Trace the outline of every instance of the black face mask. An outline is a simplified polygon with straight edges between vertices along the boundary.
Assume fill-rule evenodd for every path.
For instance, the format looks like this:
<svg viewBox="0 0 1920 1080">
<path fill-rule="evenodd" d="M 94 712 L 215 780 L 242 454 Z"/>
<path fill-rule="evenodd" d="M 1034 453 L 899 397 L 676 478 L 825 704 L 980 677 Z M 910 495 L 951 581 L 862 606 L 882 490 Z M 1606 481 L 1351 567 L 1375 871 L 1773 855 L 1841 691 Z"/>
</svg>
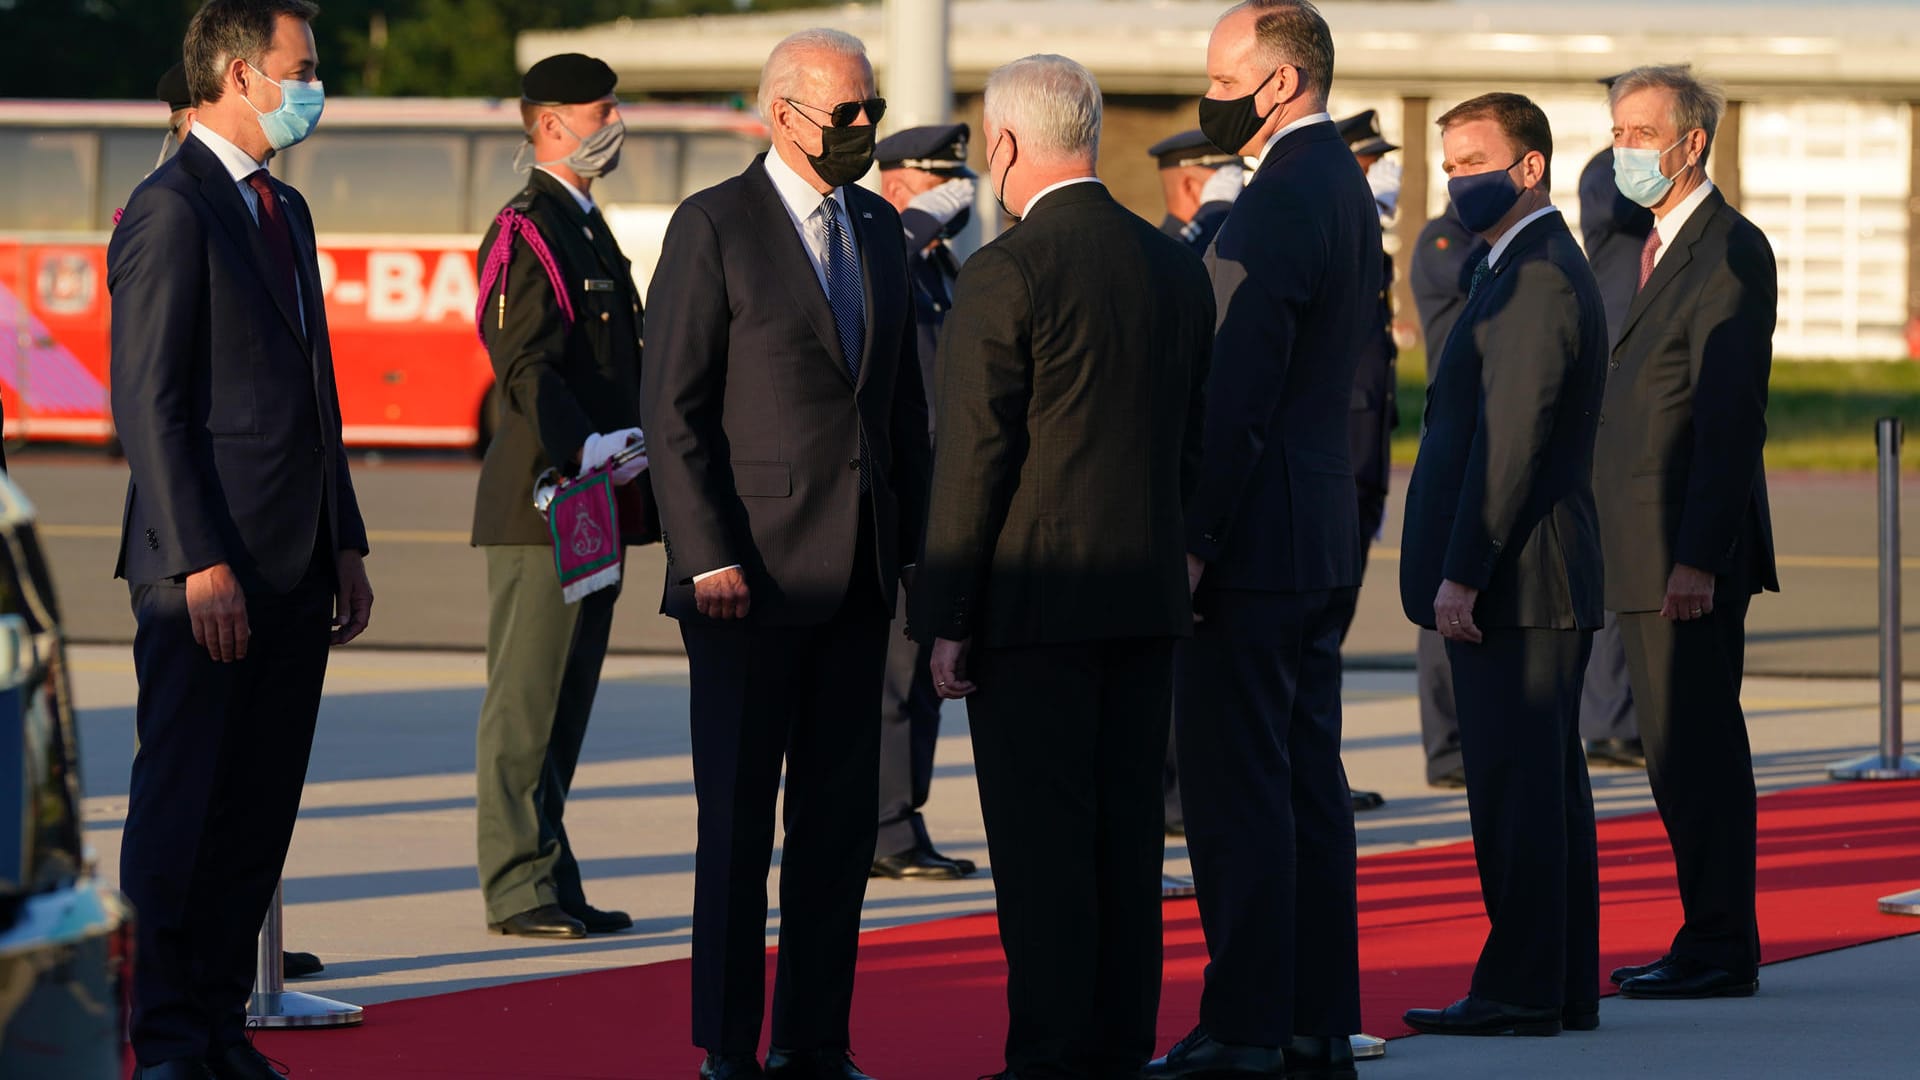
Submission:
<svg viewBox="0 0 1920 1080">
<path fill-rule="evenodd" d="M 829 127 L 820 125 L 810 117 L 805 117 L 822 129 L 822 150 L 820 154 L 806 154 L 807 159 L 821 181 L 837 188 L 855 183 L 870 170 L 875 155 L 876 125 Z"/>
<path fill-rule="evenodd" d="M 1199 127 L 1214 145 L 1229 153 L 1239 153 L 1258 133 L 1279 106 L 1278 100 L 1266 114 L 1257 113 L 1254 101 L 1260 91 L 1277 76 L 1277 69 L 1251 93 L 1239 98 L 1224 100 L 1201 98 L 1198 110 Z"/>
</svg>

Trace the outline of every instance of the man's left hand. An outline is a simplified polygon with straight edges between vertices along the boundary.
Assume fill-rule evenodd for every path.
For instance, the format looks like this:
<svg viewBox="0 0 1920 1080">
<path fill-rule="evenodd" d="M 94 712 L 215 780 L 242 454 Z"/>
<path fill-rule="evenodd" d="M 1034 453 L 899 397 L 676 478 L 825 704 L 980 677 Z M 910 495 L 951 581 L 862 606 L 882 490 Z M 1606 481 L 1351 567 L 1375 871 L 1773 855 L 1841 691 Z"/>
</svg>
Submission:
<svg viewBox="0 0 1920 1080">
<path fill-rule="evenodd" d="M 1478 644 L 1483 641 L 1483 633 L 1473 622 L 1473 610 L 1479 590 L 1450 580 L 1443 580 L 1434 601 L 1437 630 L 1444 638 L 1465 643 Z"/>
<path fill-rule="evenodd" d="M 1660 614 L 1667 619 L 1675 621 L 1689 621 L 1701 618 L 1712 612 L 1715 577 L 1711 572 L 1677 563 L 1672 570 Z"/>
<path fill-rule="evenodd" d="M 373 594 L 364 566 L 362 553 L 355 551 L 341 551 L 337 557 L 338 589 L 335 614 L 332 622 L 331 645 L 338 646 L 348 644 L 362 634 L 370 622 Z"/>
<path fill-rule="evenodd" d="M 966 674 L 968 655 L 970 651 L 970 638 L 958 641 L 936 637 L 931 655 L 930 668 L 937 694 L 944 699 L 958 699 L 966 697 L 977 689 L 976 685 L 967 679 Z"/>
</svg>

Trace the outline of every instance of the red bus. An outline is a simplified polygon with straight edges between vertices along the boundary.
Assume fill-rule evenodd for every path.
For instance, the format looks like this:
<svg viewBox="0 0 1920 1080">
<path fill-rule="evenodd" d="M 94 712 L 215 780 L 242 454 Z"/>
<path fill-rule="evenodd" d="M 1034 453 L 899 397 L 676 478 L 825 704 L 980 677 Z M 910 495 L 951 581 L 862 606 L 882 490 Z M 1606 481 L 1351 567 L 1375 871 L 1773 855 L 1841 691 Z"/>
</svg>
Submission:
<svg viewBox="0 0 1920 1080">
<path fill-rule="evenodd" d="M 517 101 L 335 98 L 315 135 L 275 159 L 274 173 L 300 189 L 312 208 L 347 445 L 366 447 L 480 447 L 488 437 L 492 372 L 472 325 L 477 297 L 475 251 L 494 214 L 525 180 L 511 166 L 522 139 Z M 105 285 L 105 253 L 115 211 L 156 163 L 166 130 L 164 103 L 0 100 L 0 399 L 8 439 L 112 444 L 113 435 L 107 385 L 110 304 Z M 709 106 L 627 105 L 621 109 L 628 131 L 619 170 L 595 183 L 594 193 L 645 291 L 669 214 L 684 196 L 739 172 L 767 143 L 766 127 L 752 114 Z"/>
</svg>

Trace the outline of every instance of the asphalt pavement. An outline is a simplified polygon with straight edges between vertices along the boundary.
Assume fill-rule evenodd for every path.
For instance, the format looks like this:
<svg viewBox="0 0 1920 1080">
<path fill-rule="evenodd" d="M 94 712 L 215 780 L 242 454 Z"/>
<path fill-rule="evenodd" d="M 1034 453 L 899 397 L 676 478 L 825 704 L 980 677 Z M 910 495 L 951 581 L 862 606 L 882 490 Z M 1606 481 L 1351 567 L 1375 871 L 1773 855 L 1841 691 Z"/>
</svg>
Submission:
<svg viewBox="0 0 1920 1080">
<path fill-rule="evenodd" d="M 1783 474 L 1768 479 L 1784 592 L 1758 597 L 1749 617 L 1748 671 L 1757 674 L 1869 677 L 1879 671 L 1876 494 L 1872 475 Z M 386 648 L 483 649 L 486 627 L 484 558 L 467 544 L 478 466 L 458 455 L 361 454 L 352 462 L 356 489 L 375 552 L 368 564 L 377 599 L 367 645 Z M 76 642 L 129 643 L 134 628 L 124 584 L 112 579 L 127 472 L 124 463 L 86 452 L 34 450 L 13 455 L 13 475 L 39 507 L 70 634 Z M 1376 545 L 1347 649 L 1350 668 L 1411 668 L 1415 633 L 1401 612 L 1396 580 L 1404 474 L 1396 474 L 1383 539 Z M 674 655 L 682 651 L 676 625 L 657 614 L 664 559 L 658 545 L 632 551 L 611 642 L 618 653 Z M 1904 671 L 1920 677 L 1920 477 L 1907 481 L 1903 491 L 1903 582 L 1909 599 L 1904 638 Z"/>
</svg>

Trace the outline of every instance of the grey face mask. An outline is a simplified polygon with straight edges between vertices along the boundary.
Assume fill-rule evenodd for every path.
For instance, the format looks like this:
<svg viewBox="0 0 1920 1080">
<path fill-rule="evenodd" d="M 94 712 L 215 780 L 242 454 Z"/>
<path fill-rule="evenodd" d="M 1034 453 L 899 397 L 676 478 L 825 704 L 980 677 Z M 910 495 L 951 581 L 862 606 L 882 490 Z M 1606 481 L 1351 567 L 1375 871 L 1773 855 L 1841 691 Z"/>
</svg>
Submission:
<svg viewBox="0 0 1920 1080">
<path fill-rule="evenodd" d="M 563 130 L 574 136 L 578 144 L 574 151 L 565 158 L 550 161 L 528 162 L 531 143 L 524 144 L 516 156 L 516 170 L 526 171 L 536 164 L 542 166 L 563 165 L 583 179 L 592 179 L 611 173 L 617 168 L 626 131 L 622 120 L 616 116 L 610 123 L 583 139 L 572 131 L 563 121 L 559 121 Z"/>
</svg>

